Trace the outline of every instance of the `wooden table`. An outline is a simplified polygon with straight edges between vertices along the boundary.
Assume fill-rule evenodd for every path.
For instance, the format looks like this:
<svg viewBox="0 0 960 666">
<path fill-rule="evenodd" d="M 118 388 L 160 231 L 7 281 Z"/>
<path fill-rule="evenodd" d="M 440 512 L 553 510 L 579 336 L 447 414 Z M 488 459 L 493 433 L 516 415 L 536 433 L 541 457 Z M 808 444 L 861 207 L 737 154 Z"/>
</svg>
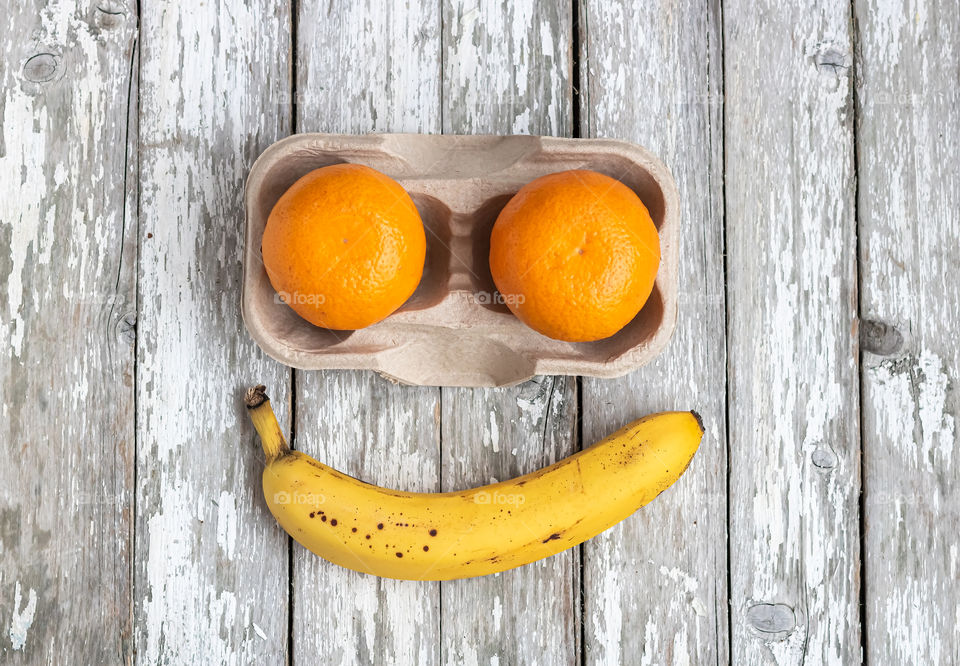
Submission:
<svg viewBox="0 0 960 666">
<path fill-rule="evenodd" d="M 52 2 L 4 3 L 0 151 L 0 391 L 6 460 L 0 471 L 0 662 L 14 664 L 172 663 L 633 664 L 958 663 L 960 452 L 957 447 L 960 310 L 960 8 L 955 0 L 825 2 L 820 9 L 764 2 L 578 2 L 373 2 Z M 242 191 L 247 170 L 261 150 L 284 135 L 302 131 L 532 134 L 621 137 L 650 147 L 671 166 L 682 195 L 680 322 L 670 347 L 656 362 L 618 381 L 543 376 L 513 389 L 399 388 L 368 372 L 294 372 L 264 356 L 244 331 L 239 310 Z M 654 504 L 582 547 L 502 575 L 440 584 L 381 580 L 337 568 L 292 545 L 267 512 L 259 488 L 262 460 L 239 398 L 255 381 L 267 384 L 297 447 L 351 474 L 385 485 L 422 490 L 456 489 L 512 476 L 563 457 L 630 419 L 653 410 L 697 408 L 708 422 L 704 444 L 689 472 Z"/>
</svg>

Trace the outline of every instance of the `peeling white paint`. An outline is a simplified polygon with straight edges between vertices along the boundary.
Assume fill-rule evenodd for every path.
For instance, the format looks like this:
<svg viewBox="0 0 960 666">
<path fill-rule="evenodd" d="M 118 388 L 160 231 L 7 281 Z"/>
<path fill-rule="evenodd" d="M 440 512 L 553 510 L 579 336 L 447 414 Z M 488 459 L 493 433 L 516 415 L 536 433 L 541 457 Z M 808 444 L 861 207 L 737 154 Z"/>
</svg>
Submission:
<svg viewBox="0 0 960 666">
<path fill-rule="evenodd" d="M 692 575 L 683 571 L 678 567 L 669 568 L 662 564 L 659 568 L 660 575 L 672 581 L 681 587 L 683 601 L 688 602 L 696 615 L 704 618 L 707 614 L 706 606 L 697 593 L 701 583 Z M 653 565 L 653 561 L 648 562 Z"/>
<path fill-rule="evenodd" d="M 893 520 L 884 524 L 882 539 L 868 541 L 868 551 L 882 568 L 879 585 L 875 582 L 876 597 L 872 600 L 871 631 L 877 638 L 869 642 L 873 655 L 882 654 L 897 662 L 923 655 L 931 664 L 948 661 L 953 646 L 943 643 L 943 636 L 954 627 L 945 614 L 956 614 L 957 604 L 944 594 L 943 579 L 957 580 L 957 549 L 953 535 L 941 533 L 943 502 L 950 502 L 949 489 L 945 496 L 937 479 L 952 468 L 957 441 L 954 418 L 947 406 L 950 383 L 946 361 L 931 349 L 921 348 L 918 353 L 868 366 L 866 374 L 872 426 L 889 458 L 879 472 L 892 475 L 892 480 L 867 494 L 866 517 L 893 513 Z"/>
<path fill-rule="evenodd" d="M 875 0 L 871 4 L 870 11 L 875 13 L 875 18 L 871 23 L 875 31 L 870 41 L 876 44 L 883 45 L 883 61 L 886 67 L 895 68 L 899 61 L 901 32 L 910 19 L 908 12 L 910 7 L 921 5 L 924 3 L 906 4 L 897 0 Z"/>
<path fill-rule="evenodd" d="M 677 584 L 681 586 L 684 591 L 688 594 L 695 594 L 699 588 L 699 583 L 696 578 L 686 572 L 682 571 L 679 567 L 675 567 L 669 568 L 662 564 L 659 568 L 660 574 L 668 578 Z M 650 564 L 654 564 L 651 560 Z"/>
<path fill-rule="evenodd" d="M 217 544 L 224 553 L 228 560 L 233 560 L 235 551 L 237 538 L 238 520 L 235 496 L 227 491 L 221 491 L 218 503 L 217 532 Z"/>
<path fill-rule="evenodd" d="M 890 420 L 889 432 L 903 434 L 893 442 L 901 449 L 904 457 L 917 467 L 931 469 L 950 465 L 956 444 L 955 423 L 954 416 L 948 413 L 946 405 L 950 379 L 945 372 L 943 360 L 931 350 L 922 349 L 917 357 L 907 357 L 897 362 L 882 362 L 867 369 L 874 390 L 873 397 L 877 408 L 886 420 Z M 913 435 L 919 424 L 921 441 L 915 443 Z"/>
<path fill-rule="evenodd" d="M 17 173 L 22 174 L 20 178 L 5 177 L 0 180 L 0 223 L 9 228 L 10 242 L 8 251 L 12 264 L 10 272 L 6 277 L 7 311 L 0 322 L 3 327 L 2 338 L 9 341 L 13 356 L 21 356 L 25 329 L 22 309 L 24 293 L 24 273 L 30 253 L 36 251 L 38 225 L 37 221 L 41 213 L 46 184 L 44 173 L 45 136 L 43 132 L 24 133 L 23 127 L 48 127 L 49 121 L 45 106 L 35 107 L 35 100 L 10 81 L 5 90 L 6 99 L 2 118 L 5 155 L 0 156 L 0 171 L 6 174 Z"/>
<path fill-rule="evenodd" d="M 541 400 L 529 400 L 518 395 L 516 399 L 516 403 L 522 414 L 523 418 L 534 424 L 540 423 L 544 415 L 546 408 L 546 403 Z"/>
<path fill-rule="evenodd" d="M 67 177 L 69 170 L 88 158 L 89 143 L 105 136 L 106 125 L 101 119 L 103 110 L 116 104 L 114 82 L 105 82 L 95 74 L 74 76 L 70 84 L 60 87 L 65 97 L 59 104 L 67 116 L 50 113 L 40 84 L 32 84 L 19 74 L 24 63 L 10 60 L 3 81 L 5 99 L 0 128 L 0 172 L 8 175 L 0 181 L 0 225 L 8 228 L 11 269 L 5 277 L 7 310 L 0 313 L 0 339 L 8 341 L 13 355 L 22 356 L 27 316 L 25 298 L 46 286 L 30 281 L 31 268 L 49 263 L 54 244 L 63 240 L 52 233 L 57 220 L 83 228 L 91 222 L 99 222 L 89 240 L 106 245 L 114 232 L 113 224 L 94 219 L 103 202 L 103 192 L 114 189 L 116 174 L 105 174 L 106 163 L 102 160 L 83 164 L 83 187 L 78 189 L 71 187 Z M 28 40 L 37 48 L 69 54 L 69 60 L 94 69 L 101 64 L 105 38 L 89 25 L 74 4 L 55 0 L 39 11 L 39 25 Z M 94 285 L 99 285 L 99 252 L 75 252 L 68 255 L 71 262 L 80 257 L 82 263 L 71 279 L 88 296 Z M 60 145 L 55 159 L 51 159 L 49 137 L 64 136 L 64 132 L 76 139 L 65 151 Z M 109 77 L 126 64 L 116 60 L 96 72 Z M 51 196 L 52 190 L 67 185 L 58 197 Z M 24 51 L 16 48 L 10 55 L 22 55 Z M 58 55 L 61 68 L 67 55 Z M 59 126 L 66 118 L 69 128 Z M 66 76 L 59 69 L 54 77 Z"/>
<path fill-rule="evenodd" d="M 875 389 L 872 398 L 875 410 L 887 420 L 896 420 L 896 427 L 887 428 L 891 434 L 899 433 L 903 435 L 914 432 L 916 408 L 912 396 L 911 376 L 909 372 L 895 372 L 891 363 L 882 363 L 867 369 L 868 376 Z M 911 435 L 909 439 L 898 438 L 894 443 L 912 460 L 916 454 Z"/>
<path fill-rule="evenodd" d="M 689 653 L 687 650 L 689 644 L 686 636 L 681 632 L 674 635 L 673 647 L 674 663 L 678 666 L 690 666 L 693 662 Z"/>
<path fill-rule="evenodd" d="M 62 185 L 66 182 L 68 176 L 68 172 L 66 166 L 62 163 L 58 163 L 55 168 L 53 179 L 54 179 L 54 185 L 58 187 Z"/>
<path fill-rule="evenodd" d="M 954 427 L 954 417 L 946 412 L 947 391 L 949 380 L 944 370 L 943 360 L 930 350 L 923 350 L 919 357 L 919 366 L 921 377 L 918 387 L 919 393 L 917 399 L 924 451 L 929 454 L 937 452 L 937 464 L 947 466 L 951 464 L 953 449 L 957 444 Z"/>
<path fill-rule="evenodd" d="M 468 644 L 463 647 L 461 656 L 459 655 L 461 663 L 465 666 L 479 666 L 480 664 L 478 652 L 475 646 Z"/>
<path fill-rule="evenodd" d="M 445 131 L 472 133 L 565 134 L 569 132 L 569 99 L 564 99 L 571 75 L 568 61 L 570 28 L 562 24 L 569 16 L 545 5 L 539 8 L 529 2 L 513 3 L 507 12 L 494 0 L 483 0 L 449 22 L 444 54 L 444 75 L 447 93 L 453 97 L 458 112 L 445 116 Z"/>
<path fill-rule="evenodd" d="M 31 587 L 28 591 L 28 599 L 26 605 L 21 609 L 22 598 L 21 583 L 17 581 L 15 587 L 14 604 L 9 634 L 10 639 L 14 650 L 22 650 L 26 643 L 29 630 L 33 622 L 37 606 L 37 594 Z"/>
<path fill-rule="evenodd" d="M 948 650 L 952 651 L 956 646 L 952 639 L 952 634 L 943 635 L 927 624 L 918 622 L 918 604 L 935 599 L 944 592 L 940 587 L 937 580 L 908 578 L 885 590 L 882 607 L 876 608 L 878 623 L 885 630 L 884 642 L 889 641 L 896 646 L 896 653 L 905 656 L 921 656 L 926 663 L 937 664 L 950 662 L 944 649 L 943 638 L 948 637 Z"/>
<path fill-rule="evenodd" d="M 691 601 L 691 606 L 696 614 L 701 617 L 707 618 L 708 614 L 708 611 L 706 606 L 702 600 L 698 597 L 694 597 Z"/>
<path fill-rule="evenodd" d="M 604 573 L 597 592 L 600 615 L 593 618 L 596 636 L 599 641 L 599 656 L 603 663 L 617 664 L 622 662 L 621 652 L 623 625 L 623 601 L 619 576 L 619 568 L 612 566 L 603 566 L 605 560 L 612 558 L 614 554 L 606 554 L 598 564 L 598 569 Z"/>
<path fill-rule="evenodd" d="M 640 661 L 641 666 L 659 666 L 662 662 L 663 655 L 660 646 L 660 632 L 656 622 L 652 616 L 648 616 L 644 624 L 643 639 L 643 651 Z M 616 662 L 604 662 L 607 663 L 622 663 L 618 661 Z"/>
<path fill-rule="evenodd" d="M 499 453 L 500 449 L 499 445 L 500 443 L 500 431 L 497 422 L 496 413 L 490 410 L 489 417 L 490 437 L 492 445 L 492 449 L 494 453 Z"/>
</svg>

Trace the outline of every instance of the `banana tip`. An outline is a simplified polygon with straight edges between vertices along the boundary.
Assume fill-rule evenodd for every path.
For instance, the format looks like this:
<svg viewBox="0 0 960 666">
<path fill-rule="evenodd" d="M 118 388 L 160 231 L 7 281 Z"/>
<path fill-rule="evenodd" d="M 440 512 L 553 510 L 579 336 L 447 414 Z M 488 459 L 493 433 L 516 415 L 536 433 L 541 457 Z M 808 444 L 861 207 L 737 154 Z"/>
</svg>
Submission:
<svg viewBox="0 0 960 666">
<path fill-rule="evenodd" d="M 705 429 L 702 417 L 698 412 L 694 410 L 690 410 L 690 412 L 695 418 L 702 433 L 704 433 Z"/>
<path fill-rule="evenodd" d="M 248 409 L 253 409 L 260 406 L 269 399 L 265 392 L 265 385 L 258 385 L 247 389 L 244 400 L 245 404 Z"/>
</svg>

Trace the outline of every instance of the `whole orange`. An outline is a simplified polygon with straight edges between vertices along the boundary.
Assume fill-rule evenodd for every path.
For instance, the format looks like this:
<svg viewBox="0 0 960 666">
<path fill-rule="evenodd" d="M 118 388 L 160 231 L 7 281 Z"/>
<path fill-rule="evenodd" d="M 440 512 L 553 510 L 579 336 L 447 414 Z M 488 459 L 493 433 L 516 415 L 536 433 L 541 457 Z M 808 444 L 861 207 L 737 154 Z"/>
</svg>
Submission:
<svg viewBox="0 0 960 666">
<path fill-rule="evenodd" d="M 637 315 L 652 291 L 660 260 L 659 235 L 646 207 L 632 190 L 613 178 L 588 170 L 572 170 L 543 176 L 522 187 L 499 214 L 491 234 L 490 267 L 494 281 L 510 310 L 522 321 L 541 334 L 559 340 L 577 342 L 599 340 L 615 334 Z"/>
<path fill-rule="evenodd" d="M 262 240 L 262 257 L 270 282 L 281 298 L 302 317 L 317 326 L 341 330 L 359 329 L 380 321 L 400 307 L 414 292 L 422 276 L 426 247 L 423 225 L 416 207 L 408 194 L 396 181 L 369 167 L 353 164 L 338 164 L 317 169 L 300 178 L 283 194 L 270 213 Z"/>
</svg>

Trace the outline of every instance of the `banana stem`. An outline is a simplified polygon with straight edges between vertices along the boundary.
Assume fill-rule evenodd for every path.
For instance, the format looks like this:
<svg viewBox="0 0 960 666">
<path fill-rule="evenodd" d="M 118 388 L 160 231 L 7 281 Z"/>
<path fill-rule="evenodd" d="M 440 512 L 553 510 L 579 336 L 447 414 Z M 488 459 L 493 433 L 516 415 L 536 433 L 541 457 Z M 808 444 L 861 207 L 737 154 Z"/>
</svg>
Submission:
<svg viewBox="0 0 960 666">
<path fill-rule="evenodd" d="M 265 392 L 265 386 L 259 385 L 247 390 L 245 397 L 245 404 L 252 422 L 259 435 L 266 458 L 266 464 L 269 465 L 291 451 L 285 439 L 269 400 Z"/>
</svg>

